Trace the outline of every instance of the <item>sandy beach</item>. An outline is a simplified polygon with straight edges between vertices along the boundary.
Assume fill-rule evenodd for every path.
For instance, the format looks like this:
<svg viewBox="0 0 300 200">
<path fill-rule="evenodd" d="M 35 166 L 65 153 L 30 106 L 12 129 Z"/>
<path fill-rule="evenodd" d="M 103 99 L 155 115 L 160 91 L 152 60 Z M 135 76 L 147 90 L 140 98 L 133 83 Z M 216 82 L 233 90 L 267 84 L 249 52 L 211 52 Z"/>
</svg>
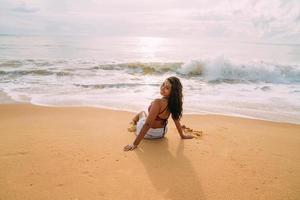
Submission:
<svg viewBox="0 0 300 200">
<path fill-rule="evenodd" d="M 127 130 L 129 122 L 134 113 L 85 107 L 49 107 L 35 106 L 28 104 L 2 104 L 0 110 L 0 200 L 22 200 L 71 199 L 75 200 L 112 199 L 131 199 L 180 200 L 184 199 L 191 200 L 197 199 L 206 200 L 224 199 L 235 200 L 249 200 L 268 199 L 277 200 L 288 199 L 295 200 L 300 198 L 300 125 L 214 115 L 184 115 L 182 123 L 193 129 L 202 130 L 203 134 L 200 139 L 182 140 L 176 130 L 173 122 L 169 120 L 169 131 L 164 139 L 154 140 L 143 140 L 137 149 L 126 152 L 122 150 L 124 146 L 133 142 L 135 135 Z"/>
</svg>

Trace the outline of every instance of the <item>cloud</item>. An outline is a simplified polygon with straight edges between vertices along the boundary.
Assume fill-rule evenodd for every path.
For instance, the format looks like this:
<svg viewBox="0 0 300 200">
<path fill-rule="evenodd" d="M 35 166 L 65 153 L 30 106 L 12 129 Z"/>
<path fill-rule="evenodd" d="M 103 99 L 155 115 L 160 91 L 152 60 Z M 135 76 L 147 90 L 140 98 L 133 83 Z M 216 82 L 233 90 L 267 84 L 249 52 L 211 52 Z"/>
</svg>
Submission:
<svg viewBox="0 0 300 200">
<path fill-rule="evenodd" d="M 213 1 L 205 0 L 200 1 L 194 0 L 187 1 L 175 0 L 167 0 L 163 1 L 155 0 L 150 1 L 130 0 L 126 1 L 106 0 L 89 0 L 83 1 L 59 0 L 0 0 L 1 5 L 0 12 L 0 33 L 13 33 L 15 32 L 27 34 L 35 33 L 40 34 L 86 34 L 109 35 L 154 36 L 183 37 L 209 37 L 222 38 L 236 40 L 289 40 L 289 35 L 293 35 L 294 39 L 299 33 L 300 29 L 299 25 L 300 17 L 300 2 L 297 0 L 231 0 L 227 1 L 217 0 Z"/>
</svg>

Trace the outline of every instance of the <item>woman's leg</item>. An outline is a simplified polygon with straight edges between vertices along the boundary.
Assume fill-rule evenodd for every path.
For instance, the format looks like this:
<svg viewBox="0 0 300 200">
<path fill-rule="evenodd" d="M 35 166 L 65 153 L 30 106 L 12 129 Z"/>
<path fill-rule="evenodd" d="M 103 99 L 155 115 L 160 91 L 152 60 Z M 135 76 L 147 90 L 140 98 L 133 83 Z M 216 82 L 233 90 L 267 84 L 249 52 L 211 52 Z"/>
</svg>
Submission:
<svg viewBox="0 0 300 200">
<path fill-rule="evenodd" d="M 130 123 L 130 125 L 128 129 L 128 131 L 133 132 L 137 131 L 136 130 L 136 125 L 139 119 L 141 119 L 143 117 L 147 117 L 147 115 L 145 111 L 142 111 L 140 112 L 136 115 L 134 117 Z"/>
<path fill-rule="evenodd" d="M 136 124 L 140 118 L 141 119 L 143 117 L 147 117 L 147 115 L 145 111 L 140 111 L 142 112 L 137 113 L 137 116 L 136 114 L 132 120 L 133 123 Z"/>
</svg>

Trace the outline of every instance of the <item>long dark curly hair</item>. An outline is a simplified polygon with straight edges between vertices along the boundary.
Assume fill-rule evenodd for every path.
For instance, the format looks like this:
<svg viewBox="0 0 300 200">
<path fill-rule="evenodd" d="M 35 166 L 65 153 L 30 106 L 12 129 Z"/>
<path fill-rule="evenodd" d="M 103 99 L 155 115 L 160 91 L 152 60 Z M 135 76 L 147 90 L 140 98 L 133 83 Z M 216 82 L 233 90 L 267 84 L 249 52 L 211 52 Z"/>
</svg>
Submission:
<svg viewBox="0 0 300 200">
<path fill-rule="evenodd" d="M 168 99 L 168 109 L 171 114 L 173 119 L 178 120 L 182 117 L 182 108 L 183 100 L 182 102 L 183 97 L 182 92 L 182 85 L 179 78 L 173 76 L 166 79 L 171 83 L 171 90 L 170 95 Z"/>
</svg>

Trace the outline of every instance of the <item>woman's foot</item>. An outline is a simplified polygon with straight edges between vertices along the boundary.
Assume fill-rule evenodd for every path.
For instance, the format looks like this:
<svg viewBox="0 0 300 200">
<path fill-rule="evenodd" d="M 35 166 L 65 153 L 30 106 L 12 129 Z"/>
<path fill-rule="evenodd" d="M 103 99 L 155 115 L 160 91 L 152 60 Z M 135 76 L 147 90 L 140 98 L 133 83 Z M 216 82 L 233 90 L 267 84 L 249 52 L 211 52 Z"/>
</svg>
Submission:
<svg viewBox="0 0 300 200">
<path fill-rule="evenodd" d="M 130 132 L 135 132 L 136 130 L 136 122 L 132 121 L 131 121 L 129 125 L 128 130 Z"/>
</svg>

